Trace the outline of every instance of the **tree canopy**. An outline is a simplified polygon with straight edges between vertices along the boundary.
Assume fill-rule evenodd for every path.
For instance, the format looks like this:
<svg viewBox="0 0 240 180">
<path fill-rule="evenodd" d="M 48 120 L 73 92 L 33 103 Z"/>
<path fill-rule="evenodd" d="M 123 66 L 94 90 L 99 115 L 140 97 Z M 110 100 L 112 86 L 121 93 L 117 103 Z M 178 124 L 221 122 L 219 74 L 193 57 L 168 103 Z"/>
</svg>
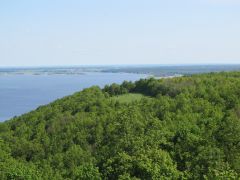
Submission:
<svg viewBox="0 0 240 180">
<path fill-rule="evenodd" d="M 33 111 L 0 124 L 0 179 L 79 179 L 86 180 L 91 179 L 95 180 L 104 179 L 215 179 L 240 179 L 240 72 L 229 72 L 227 73 L 214 73 L 166 79 L 144 79 L 134 82 L 124 82 L 120 85 L 115 84 L 109 85 L 102 89 L 96 86 L 89 88 L 40 107 Z"/>
</svg>

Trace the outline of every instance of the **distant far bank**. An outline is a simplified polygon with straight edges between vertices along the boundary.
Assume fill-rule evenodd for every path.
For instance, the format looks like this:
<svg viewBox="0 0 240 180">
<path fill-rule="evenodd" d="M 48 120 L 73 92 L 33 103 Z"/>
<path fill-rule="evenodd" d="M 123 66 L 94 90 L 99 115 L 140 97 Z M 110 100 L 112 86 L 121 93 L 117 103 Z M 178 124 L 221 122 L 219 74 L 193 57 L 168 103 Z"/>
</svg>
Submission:
<svg viewBox="0 0 240 180">
<path fill-rule="evenodd" d="M 198 74 L 214 72 L 223 72 L 236 71 L 240 71 L 240 64 L 220 64 L 216 65 L 156 65 L 136 66 L 130 66 L 120 67 L 110 68 L 102 71 L 106 72 L 117 73 L 121 72 L 128 73 L 147 74 L 152 75 L 158 77 L 180 76 L 185 75 Z"/>
<path fill-rule="evenodd" d="M 167 77 L 187 75 L 196 74 L 215 72 L 217 72 L 240 71 L 240 64 L 173 64 L 175 65 L 167 64 L 135 64 L 126 65 L 122 64 L 120 65 L 79 65 L 59 66 L 25 67 L 0 67 L 0 76 L 3 75 L 82 75 L 88 72 L 114 73 L 126 73 L 145 74 L 154 76 L 159 77 Z"/>
</svg>

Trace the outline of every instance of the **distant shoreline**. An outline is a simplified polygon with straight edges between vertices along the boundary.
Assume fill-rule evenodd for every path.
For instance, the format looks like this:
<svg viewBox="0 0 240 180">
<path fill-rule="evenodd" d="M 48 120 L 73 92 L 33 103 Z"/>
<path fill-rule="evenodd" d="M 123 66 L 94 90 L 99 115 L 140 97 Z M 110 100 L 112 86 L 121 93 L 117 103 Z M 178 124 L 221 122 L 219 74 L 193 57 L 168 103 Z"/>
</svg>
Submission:
<svg viewBox="0 0 240 180">
<path fill-rule="evenodd" d="M 87 73 L 124 73 L 143 74 L 156 77 L 157 78 L 172 77 L 176 77 L 185 75 L 198 74 L 214 72 L 220 72 L 225 71 L 223 72 L 234 71 L 240 71 L 240 64 L 227 64 L 223 65 L 219 64 L 215 65 L 193 65 L 187 64 L 189 65 L 131 65 L 97 66 L 81 66 L 71 67 L 73 66 L 65 67 L 13 67 L 15 68 L 9 67 L 5 67 L 7 68 L 0 67 L 0 76 L 5 75 L 37 75 L 35 76 L 42 75 L 83 75 Z"/>
</svg>

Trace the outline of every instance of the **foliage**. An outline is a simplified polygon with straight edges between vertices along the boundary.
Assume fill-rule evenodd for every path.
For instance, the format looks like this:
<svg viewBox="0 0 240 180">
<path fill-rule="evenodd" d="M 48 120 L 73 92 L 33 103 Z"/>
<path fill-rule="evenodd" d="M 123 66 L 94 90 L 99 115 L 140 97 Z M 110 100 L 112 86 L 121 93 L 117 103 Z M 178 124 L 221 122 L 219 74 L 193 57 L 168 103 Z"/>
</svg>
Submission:
<svg viewBox="0 0 240 180">
<path fill-rule="evenodd" d="M 39 107 L 36 110 L 0 124 L 0 179 L 115 179 L 240 179 L 240 72 L 230 72 L 228 73 L 214 73 L 166 79 L 142 79 L 134 83 L 125 81 L 122 85 L 113 84 L 102 89 L 95 86 L 56 101 L 48 105 Z"/>
<path fill-rule="evenodd" d="M 114 96 L 112 98 L 113 101 L 117 101 L 121 103 L 130 103 L 134 101 L 139 101 L 144 97 L 145 97 L 144 95 L 135 93 L 129 93 L 125 94 Z"/>
</svg>

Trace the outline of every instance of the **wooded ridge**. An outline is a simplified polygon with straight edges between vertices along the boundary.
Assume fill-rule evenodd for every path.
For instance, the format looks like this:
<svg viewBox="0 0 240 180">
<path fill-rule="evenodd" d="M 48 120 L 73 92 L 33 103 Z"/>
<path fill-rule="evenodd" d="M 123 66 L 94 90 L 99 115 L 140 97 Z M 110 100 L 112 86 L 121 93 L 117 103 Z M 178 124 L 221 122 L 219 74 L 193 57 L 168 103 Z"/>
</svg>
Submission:
<svg viewBox="0 0 240 180">
<path fill-rule="evenodd" d="M 49 179 L 53 180 L 68 179 L 172 179 L 240 179 L 240 72 L 223 72 L 164 79 L 144 79 L 134 82 L 124 82 L 120 85 L 116 84 L 109 85 L 102 89 L 96 86 L 63 98 L 33 111 L 0 124 L 0 179 Z"/>
</svg>

